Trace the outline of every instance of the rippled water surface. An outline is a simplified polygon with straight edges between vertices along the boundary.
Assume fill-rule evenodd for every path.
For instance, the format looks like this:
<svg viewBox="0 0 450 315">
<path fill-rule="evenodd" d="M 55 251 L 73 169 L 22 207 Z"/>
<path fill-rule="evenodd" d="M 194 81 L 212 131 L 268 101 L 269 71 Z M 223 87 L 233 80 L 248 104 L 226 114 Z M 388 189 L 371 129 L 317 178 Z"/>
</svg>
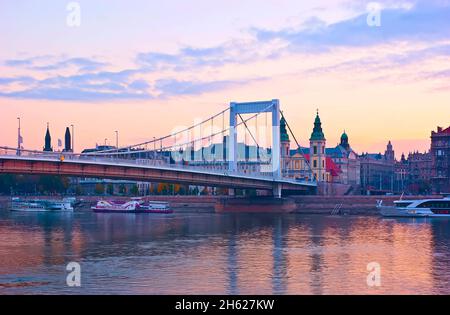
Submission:
<svg viewBox="0 0 450 315">
<path fill-rule="evenodd" d="M 96 214 L 86 211 L 71 214 L 27 213 L 16 213 L 0 208 L 0 294 L 208 294 L 390 294 L 427 293 L 450 294 L 450 219 L 387 219 L 372 217 L 281 215 L 243 215 L 178 213 L 171 215 Z M 66 265 L 73 261 L 81 264 L 81 287 L 75 288 L 66 286 Z M 379 263 L 381 270 L 381 287 L 367 286 L 367 265 L 371 262 Z"/>
</svg>

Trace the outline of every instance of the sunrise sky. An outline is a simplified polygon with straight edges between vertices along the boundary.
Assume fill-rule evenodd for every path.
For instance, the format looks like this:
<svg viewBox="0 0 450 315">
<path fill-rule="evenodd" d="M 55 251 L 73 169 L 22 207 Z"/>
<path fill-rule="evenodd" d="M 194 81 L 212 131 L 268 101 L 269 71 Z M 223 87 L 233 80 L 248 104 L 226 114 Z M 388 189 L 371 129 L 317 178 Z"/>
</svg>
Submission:
<svg viewBox="0 0 450 315">
<path fill-rule="evenodd" d="M 450 121 L 450 1 L 381 1 L 368 5 L 369 1 L 335 0 L 308 1 L 292 0 L 213 0 L 118 1 L 94 0 L 76 1 L 80 9 L 80 26 L 70 26 L 66 20 L 73 10 L 67 10 L 70 1 L 54 0 L 24 1 L 0 0 L 0 145 L 17 146 L 17 116 L 21 117 L 24 148 L 42 149 L 46 124 L 50 123 L 54 147 L 58 138 L 63 139 L 65 127 L 75 124 L 75 145 L 77 151 L 108 139 L 114 145 L 115 130 L 120 130 L 120 144 L 131 144 L 170 133 L 175 127 L 191 125 L 196 119 L 205 118 L 225 108 L 232 101 L 245 101 L 279 99 L 290 124 L 301 143 L 307 145 L 317 108 L 319 109 L 328 146 L 336 145 L 343 130 L 347 132 L 352 148 L 360 153 L 384 151 L 387 141 L 392 140 L 398 158 L 402 152 L 429 149 L 430 133 L 438 126 L 449 127 Z M 377 6 L 381 8 L 379 26 L 370 25 L 366 22 Z"/>
</svg>

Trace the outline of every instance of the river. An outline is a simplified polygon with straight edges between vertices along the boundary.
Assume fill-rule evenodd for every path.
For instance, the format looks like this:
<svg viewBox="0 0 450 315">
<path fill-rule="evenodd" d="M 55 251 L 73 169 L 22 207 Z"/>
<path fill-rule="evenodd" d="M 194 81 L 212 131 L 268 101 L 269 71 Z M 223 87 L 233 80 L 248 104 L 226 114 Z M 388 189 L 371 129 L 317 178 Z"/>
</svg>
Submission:
<svg viewBox="0 0 450 315">
<path fill-rule="evenodd" d="M 88 211 L 69 213 L 21 213 L 0 209 L 0 294 L 241 294 L 450 294 L 450 219 L 385 219 L 377 217 L 351 216 L 329 216 L 290 214 L 281 215 L 192 213 L 177 213 L 169 215 L 95 214 Z M 71 261 L 80 264 L 81 286 L 69 287 L 66 280 L 71 271 L 65 268 Z M 368 281 L 368 275 L 377 272 L 375 278 L 380 282 Z"/>
</svg>

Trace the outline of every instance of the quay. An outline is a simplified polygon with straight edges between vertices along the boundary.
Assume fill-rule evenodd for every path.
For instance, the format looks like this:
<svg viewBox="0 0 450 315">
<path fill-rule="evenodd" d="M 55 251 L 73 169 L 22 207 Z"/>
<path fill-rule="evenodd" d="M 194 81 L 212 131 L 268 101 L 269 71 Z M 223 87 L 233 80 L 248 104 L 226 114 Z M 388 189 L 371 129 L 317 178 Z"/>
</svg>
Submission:
<svg viewBox="0 0 450 315">
<path fill-rule="evenodd" d="M 256 213 L 288 213 L 305 214 L 330 215 L 336 205 L 340 205 L 340 214 L 353 215 L 362 215 L 375 216 L 379 214 L 376 208 L 377 200 L 383 200 L 383 204 L 391 204 L 400 197 L 398 196 L 313 196 L 309 195 L 301 196 L 291 196 L 278 201 L 268 202 L 265 197 L 257 198 L 238 198 L 219 196 L 168 196 L 157 195 L 144 197 L 149 200 L 160 201 L 165 201 L 170 203 L 175 212 L 192 213 L 212 213 L 217 212 L 222 213 L 226 212 L 235 213 L 247 212 Z M 75 210 L 87 210 L 101 198 L 101 196 L 78 196 L 79 205 Z M 6 209 L 10 200 L 10 196 L 0 196 L 0 208 Z M 437 196 L 404 196 L 403 200 L 414 199 L 431 198 Z M 130 197 L 118 197 L 114 196 L 107 198 L 122 199 L 127 199 Z M 257 211 L 258 204 L 262 207 L 261 211 Z M 39 198 L 47 198 L 44 196 L 39 196 Z M 272 209 L 267 211 L 268 206 Z"/>
</svg>

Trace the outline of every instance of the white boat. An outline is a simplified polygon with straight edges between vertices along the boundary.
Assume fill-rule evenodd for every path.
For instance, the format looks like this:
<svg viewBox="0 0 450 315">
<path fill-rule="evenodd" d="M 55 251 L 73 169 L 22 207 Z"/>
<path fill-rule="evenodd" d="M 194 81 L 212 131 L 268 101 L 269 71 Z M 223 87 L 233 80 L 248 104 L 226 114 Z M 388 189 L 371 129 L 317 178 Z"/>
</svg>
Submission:
<svg viewBox="0 0 450 315">
<path fill-rule="evenodd" d="M 37 212 L 58 212 L 73 211 L 73 208 L 71 202 L 67 200 L 63 200 L 29 199 L 21 199 L 16 197 L 11 199 L 11 211 Z"/>
<path fill-rule="evenodd" d="M 153 201 L 145 202 L 139 198 L 132 198 L 132 201 L 112 201 L 102 200 L 98 201 L 96 205 L 90 208 L 95 212 L 98 213 L 172 213 L 173 211 L 169 206 L 167 202 L 163 202 Z"/>
<path fill-rule="evenodd" d="M 393 206 L 384 206 L 382 200 L 378 200 L 377 208 L 380 212 L 380 214 L 386 217 L 450 217 L 450 195 L 444 195 L 444 198 L 436 199 L 405 200 L 401 200 L 395 201 Z"/>
</svg>

